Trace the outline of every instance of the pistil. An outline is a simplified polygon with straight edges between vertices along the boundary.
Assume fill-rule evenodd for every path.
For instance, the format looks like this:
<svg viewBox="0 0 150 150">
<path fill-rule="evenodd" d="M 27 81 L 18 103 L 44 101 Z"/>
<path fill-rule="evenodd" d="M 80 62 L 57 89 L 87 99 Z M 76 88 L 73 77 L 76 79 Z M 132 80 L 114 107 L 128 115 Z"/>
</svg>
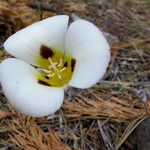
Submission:
<svg viewBox="0 0 150 150">
<path fill-rule="evenodd" d="M 53 62 L 50 57 L 48 59 L 51 65 L 47 68 L 52 69 L 53 69 L 53 73 L 52 70 L 42 69 L 43 71 L 44 72 L 48 74 L 45 76 L 50 77 L 54 77 L 52 76 L 57 75 L 60 80 L 62 80 L 61 74 L 65 69 L 66 71 L 66 67 L 64 67 L 63 66 L 62 64 L 63 64 L 62 58 L 60 58 L 60 61 L 59 66 L 57 62 Z M 64 68 L 61 68 L 61 70 L 56 67 L 62 67 L 63 67 Z"/>
</svg>

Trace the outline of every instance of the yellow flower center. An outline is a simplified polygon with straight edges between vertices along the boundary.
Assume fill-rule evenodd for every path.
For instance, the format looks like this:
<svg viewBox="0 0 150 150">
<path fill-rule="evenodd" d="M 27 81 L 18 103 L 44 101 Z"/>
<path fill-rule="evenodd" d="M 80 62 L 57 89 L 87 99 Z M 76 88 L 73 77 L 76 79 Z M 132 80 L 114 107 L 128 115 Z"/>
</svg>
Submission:
<svg viewBox="0 0 150 150">
<path fill-rule="evenodd" d="M 75 64 L 75 59 L 69 56 L 67 56 L 63 53 L 59 51 L 48 47 L 44 45 L 42 45 L 40 49 L 40 53 L 38 57 L 37 58 L 37 63 L 40 68 L 39 67 L 39 72 L 40 72 L 38 76 L 37 75 L 38 81 L 38 83 L 41 84 L 54 87 L 61 87 L 63 86 L 70 81 L 71 78 L 74 70 Z"/>
</svg>

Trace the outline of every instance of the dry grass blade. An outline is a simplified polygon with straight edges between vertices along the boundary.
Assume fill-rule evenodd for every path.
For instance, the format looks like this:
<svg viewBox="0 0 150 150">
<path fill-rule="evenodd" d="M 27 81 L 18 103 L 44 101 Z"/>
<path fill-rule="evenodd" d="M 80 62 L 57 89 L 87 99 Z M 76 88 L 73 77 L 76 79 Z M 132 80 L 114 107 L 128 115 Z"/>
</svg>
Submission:
<svg viewBox="0 0 150 150">
<path fill-rule="evenodd" d="M 121 137 L 118 141 L 116 145 L 116 148 L 114 149 L 118 150 L 123 143 L 135 128 L 143 121 L 147 118 L 149 117 L 147 116 L 143 117 L 140 117 L 132 121 L 128 126 L 124 132 Z"/>
<path fill-rule="evenodd" d="M 70 150 L 70 148 L 64 145 L 61 141 L 57 133 L 52 130 L 48 128 L 46 133 L 43 131 L 40 126 L 37 125 L 34 118 L 32 118 L 25 116 L 21 114 L 17 114 L 17 117 L 14 117 L 10 120 L 5 120 L 6 126 L 11 132 L 9 134 L 9 141 L 14 143 L 19 147 L 24 150 L 59 150 Z"/>
<path fill-rule="evenodd" d="M 150 42 L 150 38 L 145 38 L 147 39 L 135 39 L 131 41 L 128 43 L 121 43 L 123 42 L 113 44 L 112 46 L 111 44 L 111 49 L 113 50 L 117 50 L 120 49 L 118 50 L 126 48 L 133 47 L 133 42 L 135 45 L 139 45 L 147 42 Z"/>
</svg>

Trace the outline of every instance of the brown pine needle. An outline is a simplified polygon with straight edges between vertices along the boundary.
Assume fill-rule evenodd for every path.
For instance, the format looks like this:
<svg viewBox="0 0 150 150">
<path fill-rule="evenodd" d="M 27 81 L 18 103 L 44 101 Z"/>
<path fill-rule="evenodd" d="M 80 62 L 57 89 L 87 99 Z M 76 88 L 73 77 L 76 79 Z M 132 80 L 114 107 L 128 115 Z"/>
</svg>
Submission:
<svg viewBox="0 0 150 150">
<path fill-rule="evenodd" d="M 8 117 L 12 115 L 12 113 L 10 113 L 0 110 L 0 120 Z"/>
<path fill-rule="evenodd" d="M 75 98 L 75 102 L 66 102 L 63 107 L 65 111 L 64 110 L 66 118 L 73 120 L 75 120 L 79 118 L 81 119 L 92 118 L 109 118 L 111 122 L 112 121 L 117 121 L 122 120 L 120 121 L 125 121 L 136 118 L 140 116 L 145 116 L 150 115 L 150 103 L 148 100 L 147 107 L 147 114 L 146 112 L 142 102 L 137 106 L 139 107 L 131 107 L 131 105 L 134 101 L 134 98 L 133 100 L 125 98 L 119 98 L 112 96 L 111 96 L 109 100 L 107 100 L 103 99 L 103 97 L 100 92 L 98 92 L 94 91 L 96 92 L 91 92 L 92 96 L 96 97 L 94 98 L 88 98 L 84 96 L 80 95 L 76 96 Z"/>
<path fill-rule="evenodd" d="M 37 125 L 34 118 L 28 117 L 22 114 L 18 113 L 17 114 L 15 118 L 14 116 L 11 120 L 7 120 L 5 121 L 7 129 L 8 129 L 12 132 L 9 133 L 9 141 L 14 143 L 19 147 L 24 150 L 63 150 L 70 150 L 70 148 L 69 147 L 64 145 L 61 140 L 57 133 L 53 131 L 53 130 L 49 128 L 47 130 L 49 131 L 45 132 L 43 131 L 40 126 Z"/>
<path fill-rule="evenodd" d="M 123 143 L 135 128 L 143 121 L 148 118 L 148 116 L 142 117 L 144 116 L 141 116 L 137 118 L 130 123 L 124 132 L 121 137 L 116 144 L 116 146 L 115 150 L 118 150 Z"/>
</svg>

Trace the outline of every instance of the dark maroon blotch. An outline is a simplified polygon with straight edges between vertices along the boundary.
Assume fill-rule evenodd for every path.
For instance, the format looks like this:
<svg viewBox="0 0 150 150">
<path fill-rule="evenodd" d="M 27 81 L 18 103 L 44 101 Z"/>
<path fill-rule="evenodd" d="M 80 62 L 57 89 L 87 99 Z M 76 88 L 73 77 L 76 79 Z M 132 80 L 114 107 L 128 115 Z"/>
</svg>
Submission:
<svg viewBox="0 0 150 150">
<path fill-rule="evenodd" d="M 66 61 L 63 66 L 66 67 L 68 66 L 68 62 Z"/>
<path fill-rule="evenodd" d="M 45 82 L 46 81 L 38 80 L 38 83 L 46 86 L 51 86 L 51 85 Z"/>
<path fill-rule="evenodd" d="M 54 54 L 53 50 L 51 49 L 53 48 L 50 48 L 45 45 L 41 45 L 40 51 L 40 55 L 45 59 L 49 59 L 48 58 L 53 56 Z"/>
<path fill-rule="evenodd" d="M 74 69 L 76 63 L 76 60 L 74 59 L 72 59 L 71 62 L 71 70 L 73 73 Z"/>
</svg>

